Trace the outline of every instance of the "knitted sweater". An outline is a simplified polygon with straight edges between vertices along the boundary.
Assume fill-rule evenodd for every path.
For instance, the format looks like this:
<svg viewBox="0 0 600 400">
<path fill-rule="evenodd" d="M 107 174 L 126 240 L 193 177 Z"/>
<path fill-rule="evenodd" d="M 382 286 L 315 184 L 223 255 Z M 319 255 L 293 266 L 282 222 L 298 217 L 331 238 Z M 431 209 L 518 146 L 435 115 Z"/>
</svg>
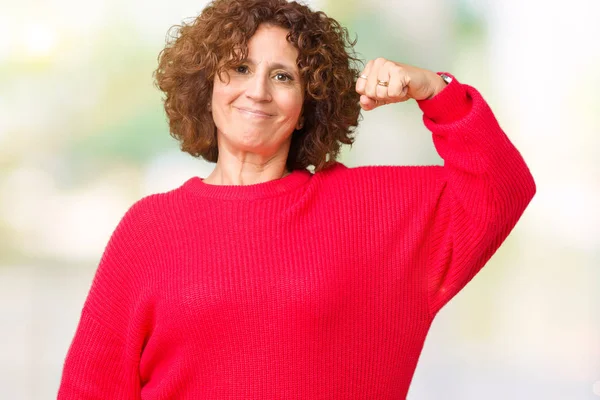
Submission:
<svg viewBox="0 0 600 400">
<path fill-rule="evenodd" d="M 405 399 L 427 334 L 435 314 L 475 276 L 510 232 L 535 193 L 535 184 L 521 156 L 502 131 L 487 104 L 475 89 L 454 80 L 438 96 L 418 103 L 445 166 L 380 166 L 348 168 L 339 163 L 321 172 L 296 171 L 281 179 L 249 186 L 222 186 L 205 184 L 199 177 L 192 178 L 173 191 L 151 195 L 135 203 L 120 221 L 103 254 L 65 362 L 58 399 L 86 399 Z"/>
</svg>

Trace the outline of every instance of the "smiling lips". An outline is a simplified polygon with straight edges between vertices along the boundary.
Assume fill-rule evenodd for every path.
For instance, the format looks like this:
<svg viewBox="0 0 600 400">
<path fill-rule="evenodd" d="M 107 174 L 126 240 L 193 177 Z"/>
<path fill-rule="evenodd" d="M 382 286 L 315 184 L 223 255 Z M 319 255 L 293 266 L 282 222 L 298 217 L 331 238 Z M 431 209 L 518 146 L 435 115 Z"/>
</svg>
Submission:
<svg viewBox="0 0 600 400">
<path fill-rule="evenodd" d="M 267 113 L 262 111 L 248 108 L 238 107 L 233 107 L 235 108 L 243 114 L 253 117 L 260 118 L 269 118 L 273 116 L 273 115 Z"/>
</svg>

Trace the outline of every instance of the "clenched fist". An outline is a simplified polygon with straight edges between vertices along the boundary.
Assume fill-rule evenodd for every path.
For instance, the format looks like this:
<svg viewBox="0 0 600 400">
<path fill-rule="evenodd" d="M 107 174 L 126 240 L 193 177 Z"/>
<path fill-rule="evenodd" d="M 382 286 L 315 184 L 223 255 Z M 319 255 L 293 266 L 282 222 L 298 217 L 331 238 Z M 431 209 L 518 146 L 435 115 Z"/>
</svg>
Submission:
<svg viewBox="0 0 600 400">
<path fill-rule="evenodd" d="M 382 105 L 406 101 L 407 99 L 423 100 L 431 98 L 441 91 L 446 85 L 445 81 L 435 72 L 408 65 L 395 62 L 382 58 L 378 58 L 368 62 L 357 81 L 356 90 L 360 95 L 360 105 L 365 110 L 371 110 Z"/>
</svg>

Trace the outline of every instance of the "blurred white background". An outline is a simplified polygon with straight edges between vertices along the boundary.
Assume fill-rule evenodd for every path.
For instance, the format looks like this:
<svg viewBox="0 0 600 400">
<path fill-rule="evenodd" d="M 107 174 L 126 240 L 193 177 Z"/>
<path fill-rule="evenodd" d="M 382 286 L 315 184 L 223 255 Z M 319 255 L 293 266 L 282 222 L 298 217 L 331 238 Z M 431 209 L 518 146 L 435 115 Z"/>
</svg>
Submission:
<svg viewBox="0 0 600 400">
<path fill-rule="evenodd" d="M 342 22 L 358 39 L 357 50 L 365 60 L 379 56 L 452 74 L 481 91 L 529 165 L 538 185 L 538 193 L 509 238 L 480 274 L 439 315 L 431 328 L 408 399 L 540 399 L 549 400 L 600 399 L 600 168 L 597 161 L 600 144 L 600 0 L 579 0 L 546 2 L 454 0 L 321 0 L 308 3 Z M 177 143 L 169 135 L 159 92 L 154 88 L 151 75 L 169 27 L 198 14 L 207 2 L 203 0 L 99 0 L 92 2 L 69 0 L 0 0 L 0 399 L 44 399 L 56 397 L 63 362 L 99 258 L 113 229 L 128 207 L 143 195 L 175 188 L 192 176 L 206 176 L 213 166 L 180 152 Z M 354 147 L 344 152 L 341 161 L 351 166 L 370 164 L 441 164 L 415 103 L 388 106 L 365 114 Z"/>
</svg>

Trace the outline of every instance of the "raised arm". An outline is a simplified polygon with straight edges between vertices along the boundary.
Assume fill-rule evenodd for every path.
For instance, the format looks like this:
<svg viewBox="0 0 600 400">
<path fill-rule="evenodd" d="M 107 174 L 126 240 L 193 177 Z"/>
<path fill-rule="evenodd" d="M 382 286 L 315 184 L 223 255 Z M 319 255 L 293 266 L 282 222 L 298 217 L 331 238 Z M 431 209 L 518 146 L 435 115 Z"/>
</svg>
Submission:
<svg viewBox="0 0 600 400">
<path fill-rule="evenodd" d="M 503 132 L 489 107 L 477 90 L 454 79 L 445 89 L 430 100 L 420 101 L 419 105 L 424 113 L 424 123 L 433 134 L 434 144 L 444 163 L 440 178 L 443 188 L 438 202 L 437 213 L 431 235 L 428 271 L 430 309 L 433 315 L 473 278 L 503 242 L 515 225 L 535 193 L 535 184 L 529 170 L 520 154 Z"/>
<path fill-rule="evenodd" d="M 535 193 L 535 184 L 528 168 L 517 150 L 506 136 L 489 107 L 479 92 L 470 86 L 461 84 L 453 77 L 448 85 L 434 72 L 379 59 L 368 63 L 357 83 L 357 90 L 361 95 L 361 105 L 366 111 L 382 105 L 415 99 L 424 113 L 424 123 L 432 133 L 435 146 L 445 163 L 437 178 L 437 204 L 430 229 L 428 245 L 427 279 L 430 314 L 434 315 L 473 278 L 499 247 L 515 225 Z"/>
</svg>

